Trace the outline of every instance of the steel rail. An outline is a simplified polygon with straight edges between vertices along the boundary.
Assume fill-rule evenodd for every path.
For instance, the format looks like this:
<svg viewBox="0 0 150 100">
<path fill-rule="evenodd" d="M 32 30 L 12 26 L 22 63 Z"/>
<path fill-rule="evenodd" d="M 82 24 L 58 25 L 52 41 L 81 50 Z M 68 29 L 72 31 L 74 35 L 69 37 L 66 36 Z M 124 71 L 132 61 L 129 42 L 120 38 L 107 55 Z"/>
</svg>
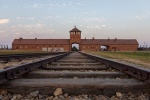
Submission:
<svg viewBox="0 0 150 100">
<path fill-rule="evenodd" d="M 121 71 L 128 74 L 129 75 L 130 75 L 136 78 L 144 81 L 148 83 L 150 83 L 150 70 L 136 66 L 134 66 L 118 62 L 105 58 L 98 56 L 86 53 L 80 52 L 78 53 L 80 53 L 91 58 L 92 59 L 96 60 L 107 65 L 107 66 L 112 67 Z"/>
<path fill-rule="evenodd" d="M 36 57 L 48 55 L 53 55 L 65 53 L 66 52 L 51 52 L 47 53 L 33 53 L 19 54 L 4 54 L 0 55 L 0 60 L 4 61 L 8 61 L 12 59 L 22 59 L 32 57 Z"/>
<path fill-rule="evenodd" d="M 30 71 L 31 71 L 36 68 L 45 66 L 46 65 L 52 62 L 62 58 L 67 55 L 71 53 L 72 52 L 70 52 L 61 54 L 51 57 L 47 58 L 37 61 L 34 62 L 21 65 L 12 67 L 5 69 L 1 70 L 0 73 L 0 84 L 4 84 L 3 83 L 8 81 L 12 79 L 14 79 L 20 76 L 21 75 L 22 75 Z"/>
</svg>

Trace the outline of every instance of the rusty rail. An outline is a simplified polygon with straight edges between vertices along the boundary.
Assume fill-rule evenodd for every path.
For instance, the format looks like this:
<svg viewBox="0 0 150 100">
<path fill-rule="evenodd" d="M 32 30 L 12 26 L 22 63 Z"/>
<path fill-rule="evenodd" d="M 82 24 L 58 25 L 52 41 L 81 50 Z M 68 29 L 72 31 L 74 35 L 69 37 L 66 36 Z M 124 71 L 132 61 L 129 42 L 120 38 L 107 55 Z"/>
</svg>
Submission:
<svg viewBox="0 0 150 100">
<path fill-rule="evenodd" d="M 0 60 L 4 61 L 8 61 L 12 59 L 22 59 L 32 57 L 36 57 L 49 55 L 53 55 L 65 53 L 66 52 L 51 52 L 47 53 L 32 53 L 18 54 L 4 54 L 0 55 Z"/>
<path fill-rule="evenodd" d="M 144 81 L 148 83 L 150 83 L 150 70 L 142 68 L 135 66 L 130 65 L 118 62 L 108 59 L 98 56 L 86 53 L 80 52 L 82 54 L 91 58 L 92 59 L 96 60 L 105 64 L 110 67 L 112 67 L 119 70 L 132 76 L 139 79 Z"/>
<path fill-rule="evenodd" d="M 30 71 L 31 71 L 36 68 L 44 66 L 52 62 L 62 58 L 67 55 L 71 53 L 69 52 L 67 53 L 65 53 L 57 55 L 52 57 L 46 58 L 42 60 L 36 61 L 34 62 L 21 65 L 8 68 L 9 69 L 4 69 L 0 71 L 0 84 L 4 84 L 3 83 L 8 81 L 12 79 L 14 79 L 20 76 L 21 75 L 22 75 Z"/>
</svg>

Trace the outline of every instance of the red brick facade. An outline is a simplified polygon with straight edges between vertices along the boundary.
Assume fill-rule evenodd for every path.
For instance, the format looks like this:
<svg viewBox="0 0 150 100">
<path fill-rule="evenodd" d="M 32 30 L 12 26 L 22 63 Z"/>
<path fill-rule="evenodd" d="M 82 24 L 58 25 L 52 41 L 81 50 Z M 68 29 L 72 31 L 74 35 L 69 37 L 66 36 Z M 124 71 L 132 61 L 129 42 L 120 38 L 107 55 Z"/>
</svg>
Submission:
<svg viewBox="0 0 150 100">
<path fill-rule="evenodd" d="M 110 51 L 136 51 L 138 47 L 138 43 L 136 39 L 93 39 L 95 38 L 89 39 L 81 39 L 81 31 L 79 30 L 76 27 L 70 31 L 70 39 L 36 39 L 38 38 L 32 39 L 24 39 L 22 38 L 18 39 L 14 39 L 13 43 L 12 44 L 12 49 L 15 50 L 31 50 L 48 51 L 52 51 L 57 52 L 55 51 L 66 52 L 71 51 L 72 47 L 72 44 L 76 43 L 79 44 L 79 50 L 82 51 L 99 51 L 103 50 Z M 102 46 L 106 48 L 105 49 L 101 48 Z"/>
</svg>

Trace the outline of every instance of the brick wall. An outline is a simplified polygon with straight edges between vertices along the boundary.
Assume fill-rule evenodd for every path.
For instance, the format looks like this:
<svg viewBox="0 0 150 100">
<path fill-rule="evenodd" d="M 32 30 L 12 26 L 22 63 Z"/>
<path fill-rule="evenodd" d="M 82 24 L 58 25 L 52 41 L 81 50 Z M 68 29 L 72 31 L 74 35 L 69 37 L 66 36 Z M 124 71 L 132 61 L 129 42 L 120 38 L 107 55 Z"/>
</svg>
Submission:
<svg viewBox="0 0 150 100">
<path fill-rule="evenodd" d="M 55 48 L 55 51 L 59 51 L 60 49 L 62 50 L 63 48 L 63 51 L 68 52 L 70 49 L 72 45 L 71 44 L 69 45 L 65 44 L 67 45 L 57 45 L 59 44 L 53 45 L 29 45 L 26 44 L 22 45 L 12 45 L 12 49 L 15 50 L 36 50 L 41 51 L 46 49 L 46 51 L 54 51 Z M 106 51 L 137 51 L 138 45 L 107 45 L 107 47 Z M 86 45 L 80 44 L 80 50 L 83 51 L 102 51 L 101 46 L 104 46 L 102 45 L 96 45 L 98 44 L 92 45 L 88 45 L 88 44 Z"/>
<path fill-rule="evenodd" d="M 53 45 L 45 45 L 47 44 L 43 45 L 45 44 L 41 45 L 31 45 L 24 44 L 20 45 L 12 45 L 12 49 L 15 50 L 33 50 L 44 51 L 42 50 L 48 51 L 53 51 L 54 49 L 58 51 L 61 49 L 63 49 L 64 52 L 68 52 L 69 50 L 69 45 L 57 45 L 59 44 Z M 45 50 L 45 49 L 46 49 L 47 50 Z"/>
</svg>

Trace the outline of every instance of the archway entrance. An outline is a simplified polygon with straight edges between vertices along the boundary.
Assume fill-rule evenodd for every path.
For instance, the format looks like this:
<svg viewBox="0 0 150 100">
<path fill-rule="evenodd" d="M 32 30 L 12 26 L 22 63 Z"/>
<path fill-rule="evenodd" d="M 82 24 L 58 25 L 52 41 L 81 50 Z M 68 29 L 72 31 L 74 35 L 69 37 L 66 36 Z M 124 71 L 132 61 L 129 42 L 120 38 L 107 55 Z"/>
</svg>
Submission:
<svg viewBox="0 0 150 100">
<path fill-rule="evenodd" d="M 105 46 L 100 46 L 100 50 L 103 51 L 108 51 L 109 46 L 107 46 L 103 45 Z"/>
<path fill-rule="evenodd" d="M 77 43 L 72 43 L 71 50 L 72 51 L 79 51 L 80 49 L 79 48 L 79 44 Z"/>
</svg>

